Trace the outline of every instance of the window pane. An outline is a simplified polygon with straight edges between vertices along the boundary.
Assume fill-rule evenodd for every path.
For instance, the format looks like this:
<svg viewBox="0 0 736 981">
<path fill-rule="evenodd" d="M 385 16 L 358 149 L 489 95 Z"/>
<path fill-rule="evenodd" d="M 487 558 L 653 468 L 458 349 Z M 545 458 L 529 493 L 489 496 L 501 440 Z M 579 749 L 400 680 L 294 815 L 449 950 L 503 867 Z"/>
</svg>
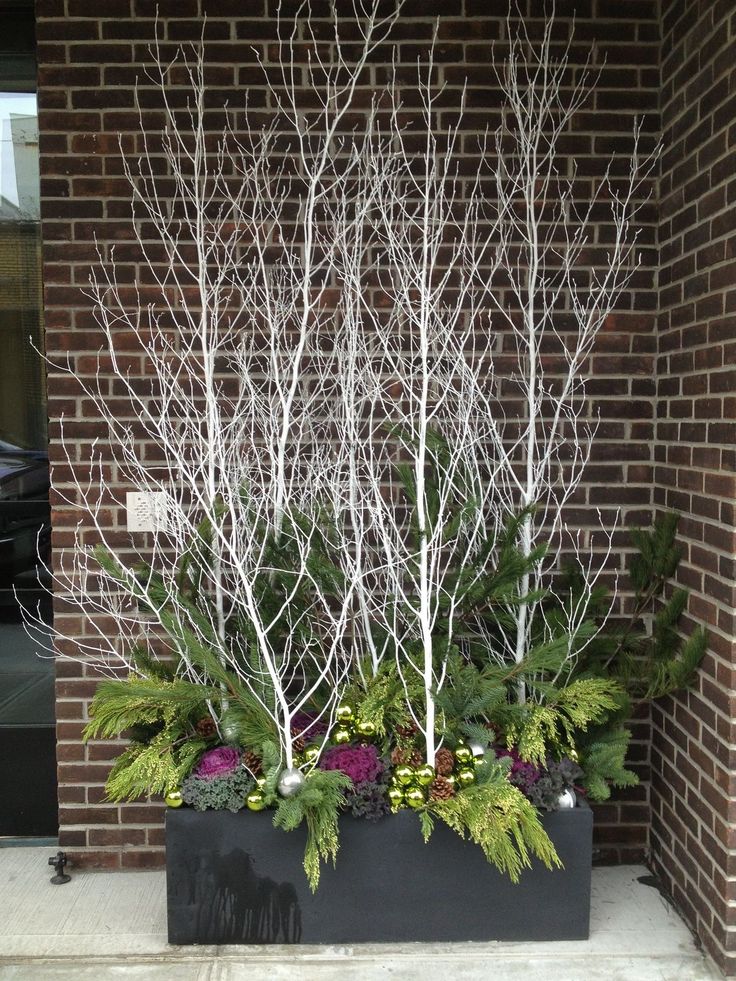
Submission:
<svg viewBox="0 0 736 981">
<path fill-rule="evenodd" d="M 0 93 L 0 220 L 23 220 L 38 221 L 40 217 L 40 207 L 38 149 L 38 126 L 35 94 Z"/>
</svg>

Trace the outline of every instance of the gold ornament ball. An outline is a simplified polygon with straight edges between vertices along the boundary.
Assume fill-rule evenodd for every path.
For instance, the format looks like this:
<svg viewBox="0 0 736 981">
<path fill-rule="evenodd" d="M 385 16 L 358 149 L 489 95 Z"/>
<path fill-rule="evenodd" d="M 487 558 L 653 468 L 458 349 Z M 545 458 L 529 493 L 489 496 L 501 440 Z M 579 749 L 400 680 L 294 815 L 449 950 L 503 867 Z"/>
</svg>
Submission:
<svg viewBox="0 0 736 981">
<path fill-rule="evenodd" d="M 469 746 L 463 744 L 459 744 L 454 751 L 457 763 L 463 766 L 472 762 L 473 758 L 473 753 Z"/>
<path fill-rule="evenodd" d="M 414 772 L 413 768 L 405 764 L 401 764 L 394 769 L 394 776 L 398 784 L 403 785 L 408 785 L 414 778 Z"/>
<path fill-rule="evenodd" d="M 463 767 L 458 770 L 456 777 L 460 787 L 466 787 L 474 783 L 476 779 L 475 771 L 470 767 Z"/>
<path fill-rule="evenodd" d="M 417 783 L 423 786 L 427 786 L 435 779 L 435 770 L 430 764 L 424 764 L 415 769 L 415 776 Z"/>
<path fill-rule="evenodd" d="M 183 805 L 184 801 L 180 790 L 176 789 L 172 789 L 167 791 L 164 798 L 166 805 L 171 808 L 178 808 Z"/>
<path fill-rule="evenodd" d="M 356 726 L 356 730 L 358 735 L 364 738 L 369 739 L 374 737 L 376 733 L 376 727 L 374 723 L 370 721 L 359 721 Z"/>
<path fill-rule="evenodd" d="M 263 795 L 260 790 L 254 790 L 246 796 L 246 805 L 249 810 L 256 812 L 263 810 L 265 806 L 265 800 Z"/>
<path fill-rule="evenodd" d="M 255 782 L 257 787 L 261 789 L 265 787 L 266 781 L 266 777 L 262 775 L 255 778 Z"/>
<path fill-rule="evenodd" d="M 320 754 L 321 747 L 317 744 L 310 744 L 305 747 L 304 754 L 305 761 L 308 763 L 316 763 L 317 760 Z"/>
<path fill-rule="evenodd" d="M 457 782 L 454 774 L 450 774 L 442 778 L 445 780 L 446 784 L 447 783 L 454 788 L 455 788 Z"/>
<path fill-rule="evenodd" d="M 425 798 L 424 791 L 419 786 L 409 786 L 403 795 L 408 806 L 413 809 L 417 809 L 423 806 L 425 802 Z"/>
<path fill-rule="evenodd" d="M 484 755 L 474 757 L 473 764 L 476 770 L 480 769 L 488 764 L 488 758 Z"/>
<path fill-rule="evenodd" d="M 397 809 L 404 803 L 404 791 L 398 786 L 390 786 L 387 791 L 387 795 L 392 808 Z"/>
<path fill-rule="evenodd" d="M 349 743 L 352 738 L 351 730 L 344 726 L 341 726 L 333 730 L 332 735 L 332 741 L 337 745 L 343 745 Z"/>
<path fill-rule="evenodd" d="M 336 719 L 340 722 L 352 722 L 354 717 L 353 709 L 351 705 L 345 703 L 338 706 L 336 712 Z"/>
</svg>

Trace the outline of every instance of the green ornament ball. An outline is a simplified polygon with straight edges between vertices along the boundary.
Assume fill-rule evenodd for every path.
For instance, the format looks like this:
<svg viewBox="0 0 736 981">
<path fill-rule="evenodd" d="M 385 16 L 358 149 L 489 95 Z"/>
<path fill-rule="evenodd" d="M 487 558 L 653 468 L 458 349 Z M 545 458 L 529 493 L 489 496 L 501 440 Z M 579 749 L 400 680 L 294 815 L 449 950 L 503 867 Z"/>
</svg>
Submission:
<svg viewBox="0 0 736 981">
<path fill-rule="evenodd" d="M 416 782 L 422 786 L 427 786 L 435 779 L 435 769 L 430 765 L 425 763 L 417 768 L 415 771 Z"/>
<path fill-rule="evenodd" d="M 247 795 L 246 800 L 246 805 L 249 810 L 256 812 L 263 810 L 265 807 L 265 801 L 264 796 L 260 790 L 256 789 Z"/>
<path fill-rule="evenodd" d="M 266 777 L 262 775 L 255 778 L 255 782 L 257 787 L 261 789 L 265 787 L 266 781 Z"/>
<path fill-rule="evenodd" d="M 356 733 L 363 738 L 368 739 L 373 738 L 376 734 L 376 727 L 374 723 L 370 721 L 359 721 L 356 726 Z"/>
<path fill-rule="evenodd" d="M 352 738 L 352 733 L 350 729 L 344 726 L 339 726 L 333 730 L 331 739 L 335 745 L 343 745 L 349 743 Z"/>
<path fill-rule="evenodd" d="M 420 786 L 409 786 L 405 792 L 404 796 L 406 804 L 413 809 L 417 809 L 423 806 L 425 802 L 425 797 L 424 792 Z"/>
<path fill-rule="evenodd" d="M 461 788 L 469 786 L 475 782 L 476 778 L 475 770 L 470 767 L 462 767 L 456 774 L 457 781 Z"/>
<path fill-rule="evenodd" d="M 473 752 L 468 745 L 460 743 L 455 750 L 455 756 L 457 763 L 463 766 L 472 762 L 473 758 Z"/>
<path fill-rule="evenodd" d="M 392 808 L 397 809 L 401 807 L 404 803 L 404 791 L 398 786 L 390 786 L 387 791 L 387 796 Z"/>
<path fill-rule="evenodd" d="M 310 744 L 305 747 L 304 754 L 305 762 L 315 764 L 320 754 L 321 748 L 318 744 Z"/>
<path fill-rule="evenodd" d="M 182 806 L 184 802 L 181 791 L 178 789 L 171 789 L 166 792 L 164 799 L 167 806 L 171 808 L 178 808 Z"/>
<path fill-rule="evenodd" d="M 352 706 L 346 703 L 343 703 L 338 706 L 336 710 L 336 718 L 338 722 L 346 723 L 347 722 L 352 722 L 354 717 L 354 712 Z"/>
<path fill-rule="evenodd" d="M 394 771 L 394 776 L 398 784 L 403 785 L 408 785 L 414 778 L 414 772 L 413 768 L 405 764 L 401 764 L 396 767 Z"/>
</svg>

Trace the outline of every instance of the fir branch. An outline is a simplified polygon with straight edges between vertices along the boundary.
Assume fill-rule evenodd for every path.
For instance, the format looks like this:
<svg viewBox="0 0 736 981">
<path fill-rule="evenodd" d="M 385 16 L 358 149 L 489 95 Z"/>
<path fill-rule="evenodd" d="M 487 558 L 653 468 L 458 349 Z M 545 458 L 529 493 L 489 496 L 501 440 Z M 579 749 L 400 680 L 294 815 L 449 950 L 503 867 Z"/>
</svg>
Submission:
<svg viewBox="0 0 736 981">
<path fill-rule="evenodd" d="M 207 700 L 218 698 L 220 694 L 219 690 L 177 679 L 169 681 L 154 678 L 140 678 L 132 677 L 128 679 L 104 680 L 99 683 L 90 705 L 90 721 L 85 728 L 83 735 L 85 739 L 101 736 L 111 738 L 134 726 L 162 721 L 169 722 L 175 718 L 184 718 L 205 711 Z"/>
</svg>

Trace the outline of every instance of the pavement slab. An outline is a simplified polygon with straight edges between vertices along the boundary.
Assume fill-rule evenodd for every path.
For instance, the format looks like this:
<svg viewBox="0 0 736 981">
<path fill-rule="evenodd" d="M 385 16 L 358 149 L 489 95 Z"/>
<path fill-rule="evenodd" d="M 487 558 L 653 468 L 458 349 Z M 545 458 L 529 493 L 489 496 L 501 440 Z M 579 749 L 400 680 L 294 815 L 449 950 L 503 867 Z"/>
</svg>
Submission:
<svg viewBox="0 0 736 981">
<path fill-rule="evenodd" d="M 688 928 L 655 886 L 643 865 L 593 869 L 591 935 L 588 941 L 548 943 L 368 944 L 318 947 L 303 945 L 188 947 L 169 945 L 166 938 L 165 880 L 164 872 L 72 872 L 72 881 L 62 886 L 50 885 L 49 848 L 0 848 L 0 881 L 4 884 L 0 933 L 0 981 L 170 981 L 388 981 L 529 981 L 559 977 L 571 981 L 714 981 L 722 976 L 698 948 Z"/>
</svg>

